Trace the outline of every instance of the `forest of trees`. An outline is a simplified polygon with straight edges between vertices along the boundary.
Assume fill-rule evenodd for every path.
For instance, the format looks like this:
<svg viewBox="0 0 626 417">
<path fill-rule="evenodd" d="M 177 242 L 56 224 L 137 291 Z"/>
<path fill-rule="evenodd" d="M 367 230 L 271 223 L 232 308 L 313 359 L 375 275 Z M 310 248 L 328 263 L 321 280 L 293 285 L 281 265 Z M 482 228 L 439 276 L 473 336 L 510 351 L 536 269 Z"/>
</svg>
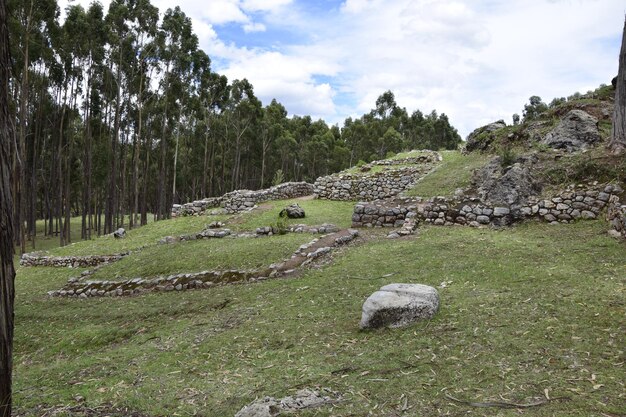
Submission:
<svg viewBox="0 0 626 417">
<path fill-rule="evenodd" d="M 119 226 L 131 228 L 147 222 L 149 213 L 157 220 L 168 217 L 172 203 L 208 197 L 243 188 L 255 189 L 270 186 L 276 174 L 285 180 L 312 181 L 317 177 L 408 148 L 453 149 L 462 141 L 445 114 L 415 112 L 411 115 L 397 104 L 390 90 L 380 95 L 372 111 L 355 120 L 348 118 L 342 128 L 305 116 L 289 116 L 285 107 L 275 100 L 264 106 L 247 80 L 230 80 L 212 70 L 210 58 L 201 50 L 189 18 L 178 6 L 162 13 L 147 0 L 113 0 L 108 10 L 95 1 L 86 9 L 79 5 L 70 5 L 62 22 L 57 0 L 8 0 L 12 74 L 9 92 L 11 111 L 15 114 L 14 145 L 11 151 L 16 239 L 23 252 L 30 240 L 35 245 L 36 219 L 44 219 L 46 235 L 58 235 L 61 245 L 70 243 L 70 217 L 82 216 L 81 238 L 111 232 Z"/>
</svg>

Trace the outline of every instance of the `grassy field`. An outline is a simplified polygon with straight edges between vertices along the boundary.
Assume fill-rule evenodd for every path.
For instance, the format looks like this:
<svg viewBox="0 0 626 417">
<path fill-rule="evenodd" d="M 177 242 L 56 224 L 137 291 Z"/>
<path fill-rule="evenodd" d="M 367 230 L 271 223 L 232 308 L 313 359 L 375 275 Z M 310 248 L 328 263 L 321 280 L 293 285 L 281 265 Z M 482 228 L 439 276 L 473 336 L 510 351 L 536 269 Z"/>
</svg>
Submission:
<svg viewBox="0 0 626 417">
<path fill-rule="evenodd" d="M 290 395 L 300 388 L 328 387 L 342 394 L 345 400 L 331 408 L 303 411 L 300 416 L 435 416 L 439 415 L 536 416 L 618 416 L 626 414 L 626 392 L 624 387 L 626 267 L 624 244 L 606 237 L 607 224 L 597 221 L 558 226 L 531 223 L 505 230 L 425 227 L 418 236 L 390 241 L 371 231 L 356 244 L 334 254 L 332 263 L 320 269 L 312 269 L 296 278 L 186 292 L 85 300 L 46 298 L 46 291 L 60 288 L 75 271 L 63 268 L 19 268 L 17 279 L 15 366 L 15 405 L 18 415 L 119 416 L 123 415 L 150 416 L 232 416 L 244 405 L 258 397 Z M 434 319 L 403 329 L 371 331 L 358 330 L 361 306 L 366 297 L 382 285 L 394 282 L 411 282 L 440 286 L 441 310 Z M 525 410 L 475 408 L 449 401 L 446 393 L 463 400 L 527 402 L 548 396 L 554 400 L 542 406 Z M 76 406 L 100 410 L 96 413 L 61 411 L 63 407 Z M 261 224 L 265 219 L 250 217 L 250 224 Z M 343 206 L 329 206 L 330 215 Z M 115 413 L 122 406 L 131 412 Z M 163 221 L 162 227 L 177 227 Z"/>
<path fill-rule="evenodd" d="M 90 276 L 88 280 L 105 280 L 126 279 L 138 277 L 145 278 L 172 274 L 198 272 L 206 270 L 245 269 L 257 269 L 288 258 L 299 246 L 312 240 L 315 236 L 308 234 L 290 234 L 261 238 L 239 238 L 207 239 L 184 242 L 173 244 L 152 246 L 112 264 L 106 265 Z"/>
<path fill-rule="evenodd" d="M 475 152 L 468 155 L 463 155 L 458 151 L 441 151 L 443 160 L 441 164 L 416 183 L 414 187 L 405 193 L 410 196 L 430 197 L 441 196 L 452 196 L 457 188 L 463 188 L 469 186 L 472 176 L 474 170 L 484 165 L 491 157 Z"/>
<path fill-rule="evenodd" d="M 300 219 L 285 219 L 286 225 L 304 224 L 309 225 L 321 225 L 325 223 L 330 223 L 342 228 L 350 227 L 354 203 L 353 202 L 305 199 L 295 199 L 291 200 L 284 200 L 262 203 L 260 210 L 240 214 L 237 219 L 227 225 L 234 230 L 247 231 L 253 231 L 258 227 L 276 225 L 281 210 L 290 204 L 297 203 L 304 209 L 307 217 Z"/>
</svg>

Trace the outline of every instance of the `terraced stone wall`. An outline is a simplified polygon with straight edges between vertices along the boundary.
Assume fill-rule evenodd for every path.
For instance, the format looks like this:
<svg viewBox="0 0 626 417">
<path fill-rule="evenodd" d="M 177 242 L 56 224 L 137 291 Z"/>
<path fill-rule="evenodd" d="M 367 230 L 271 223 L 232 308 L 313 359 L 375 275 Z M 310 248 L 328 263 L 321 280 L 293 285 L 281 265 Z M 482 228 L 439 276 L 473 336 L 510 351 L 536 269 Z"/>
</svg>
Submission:
<svg viewBox="0 0 626 417">
<path fill-rule="evenodd" d="M 171 211 L 171 216 L 173 217 L 204 214 L 207 210 L 220 207 L 223 207 L 226 212 L 230 214 L 236 213 L 250 209 L 259 203 L 272 200 L 280 200 L 301 197 L 313 194 L 314 190 L 313 184 L 302 182 L 287 182 L 267 189 L 254 191 L 250 190 L 235 190 L 220 197 L 210 198 L 206 198 L 181 205 L 174 204 Z"/>
<path fill-rule="evenodd" d="M 618 187 L 609 185 L 600 189 L 588 188 L 584 186 L 572 186 L 550 199 L 537 199 L 522 206 L 503 207 L 486 204 L 477 199 L 448 199 L 440 197 L 424 201 L 419 198 L 356 204 L 353 212 L 352 227 L 402 227 L 406 218 L 414 217 L 420 221 L 437 225 L 468 225 L 476 227 L 482 225 L 505 226 L 517 221 L 534 218 L 553 223 L 567 223 L 582 219 L 596 219 L 611 203 L 614 223 L 625 229 L 623 214 L 618 195 L 623 191 Z"/>
<path fill-rule="evenodd" d="M 360 173 L 341 173 L 318 178 L 313 186 L 316 197 L 323 199 L 346 201 L 354 200 L 371 201 L 393 197 L 412 186 L 415 182 L 432 170 L 442 158 L 437 152 L 423 151 L 419 156 L 409 157 L 401 159 L 374 161 L 360 168 L 366 172 Z M 388 166 L 389 168 L 379 172 L 371 173 L 367 172 L 375 166 Z M 394 165 L 405 165 L 410 163 L 413 166 L 393 168 Z"/>
</svg>

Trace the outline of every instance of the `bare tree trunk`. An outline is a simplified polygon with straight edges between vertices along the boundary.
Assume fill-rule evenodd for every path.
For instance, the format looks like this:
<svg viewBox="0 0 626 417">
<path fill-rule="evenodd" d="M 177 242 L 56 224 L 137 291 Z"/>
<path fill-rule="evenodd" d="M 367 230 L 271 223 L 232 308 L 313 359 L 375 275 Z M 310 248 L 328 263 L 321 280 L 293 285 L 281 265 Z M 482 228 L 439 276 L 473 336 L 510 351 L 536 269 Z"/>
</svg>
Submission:
<svg viewBox="0 0 626 417">
<path fill-rule="evenodd" d="M 10 165 L 9 146 L 12 137 L 8 98 L 10 70 L 9 41 L 9 34 L 7 24 L 7 7 L 6 0 L 1 0 L 0 5 L 0 417 L 10 417 L 12 405 L 12 356 L 14 325 L 14 284 L 15 272 L 13 262 L 14 250 L 13 211 L 13 201 L 11 191 Z"/>
<path fill-rule="evenodd" d="M 613 153 L 620 154 L 626 150 L 626 22 L 625 20 L 619 59 L 619 66 L 616 87 L 611 139 L 609 147 Z"/>
</svg>

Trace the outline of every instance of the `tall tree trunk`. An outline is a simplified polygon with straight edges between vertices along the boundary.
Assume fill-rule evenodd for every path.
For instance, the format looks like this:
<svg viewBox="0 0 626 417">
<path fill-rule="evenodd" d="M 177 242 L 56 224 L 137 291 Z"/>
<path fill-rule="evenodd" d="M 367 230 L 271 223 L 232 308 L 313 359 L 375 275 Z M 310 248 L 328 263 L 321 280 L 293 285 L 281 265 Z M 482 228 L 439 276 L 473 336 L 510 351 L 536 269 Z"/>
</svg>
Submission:
<svg viewBox="0 0 626 417">
<path fill-rule="evenodd" d="M 158 205 L 157 212 L 155 215 L 156 220 L 161 220 L 165 218 L 165 212 L 166 196 L 167 192 L 165 182 L 166 184 L 166 150 L 167 152 L 166 141 L 168 104 L 169 76 L 169 61 L 166 65 L 165 76 L 164 74 L 165 79 L 164 98 L 165 101 L 164 106 L 162 126 L 160 150 L 161 152 L 161 160 L 159 176 L 158 191 Z"/>
<path fill-rule="evenodd" d="M 619 63 L 616 88 L 611 140 L 608 146 L 614 154 L 622 154 L 626 149 L 626 20 L 625 20 L 619 57 Z"/>
<path fill-rule="evenodd" d="M 13 201 L 11 191 L 11 178 L 9 149 L 12 138 L 11 126 L 12 120 L 9 110 L 8 96 L 10 71 L 9 34 L 7 24 L 7 2 L 3 0 L 0 3 L 0 417 L 10 417 L 12 405 L 12 356 L 14 325 L 14 299 L 15 295 L 14 284 L 15 273 L 13 261 L 14 252 L 13 209 Z"/>
<path fill-rule="evenodd" d="M 113 130 L 111 138 L 111 156 L 109 178 L 107 201 L 107 205 L 105 211 L 105 234 L 112 233 L 115 228 L 114 222 L 114 218 L 117 205 L 116 193 L 117 171 L 117 147 L 119 140 L 119 134 L 121 113 L 121 78 L 121 45 L 120 48 L 120 59 L 117 66 L 116 76 L 117 84 L 116 111 Z"/>
</svg>

